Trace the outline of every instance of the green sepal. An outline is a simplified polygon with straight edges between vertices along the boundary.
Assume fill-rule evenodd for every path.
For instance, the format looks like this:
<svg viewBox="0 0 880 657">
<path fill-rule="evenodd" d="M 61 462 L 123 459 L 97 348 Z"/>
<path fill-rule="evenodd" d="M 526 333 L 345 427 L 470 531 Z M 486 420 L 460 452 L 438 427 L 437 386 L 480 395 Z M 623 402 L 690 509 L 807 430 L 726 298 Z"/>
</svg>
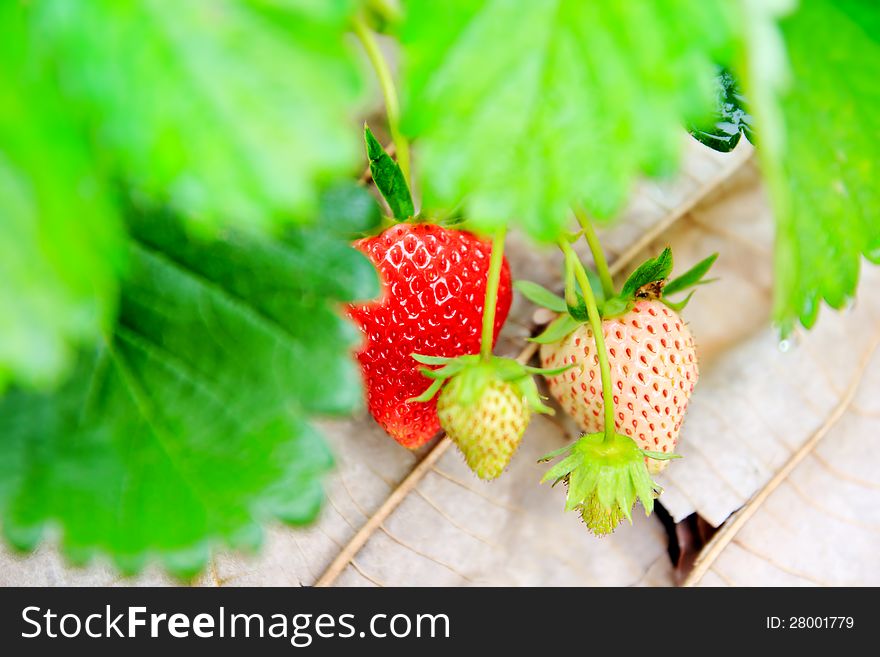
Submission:
<svg viewBox="0 0 880 657">
<path fill-rule="evenodd" d="M 678 302 L 673 302 L 665 297 L 665 296 L 661 298 L 662 303 L 671 309 L 679 313 L 685 308 L 695 293 L 693 289 L 684 299 Z"/>
<path fill-rule="evenodd" d="M 567 365 L 555 368 L 540 368 L 528 366 L 524 366 L 525 371 L 531 374 L 541 375 L 547 377 L 556 376 L 576 366 L 576 363 L 570 363 Z"/>
<path fill-rule="evenodd" d="M 585 267 L 585 272 L 596 300 L 597 306 L 601 309 L 606 300 L 605 292 L 600 278 L 598 273 L 587 267 Z M 580 291 L 578 291 L 578 295 L 580 296 Z"/>
<path fill-rule="evenodd" d="M 709 283 L 716 279 L 705 280 L 704 277 L 717 259 L 719 253 L 714 253 L 698 263 L 686 272 L 665 284 L 663 292 L 665 296 L 672 295 L 698 285 Z"/>
<path fill-rule="evenodd" d="M 583 322 L 589 321 L 589 315 L 585 301 L 582 295 L 579 293 L 574 271 L 574 264 L 568 256 L 565 261 L 565 297 L 566 309 L 569 315 L 576 320 Z"/>
<path fill-rule="evenodd" d="M 541 463 L 549 461 L 566 452 L 570 451 L 575 443 L 572 442 L 562 447 L 552 451 L 544 455 L 538 459 L 537 463 Z M 542 480 L 542 482 L 547 480 L 547 476 L 545 473 L 545 476 Z"/>
<path fill-rule="evenodd" d="M 455 360 L 440 368 L 435 370 L 428 368 L 420 368 L 420 372 L 425 376 L 432 379 L 444 379 L 449 378 L 457 373 L 467 366 L 470 361 Z"/>
<path fill-rule="evenodd" d="M 526 376 L 527 372 L 523 364 L 515 360 L 507 358 L 493 356 L 490 362 L 490 366 L 494 371 L 495 376 L 501 380 L 508 382 L 520 379 Z"/>
<path fill-rule="evenodd" d="M 634 304 L 634 299 L 625 300 L 618 296 L 615 296 L 604 303 L 602 310 L 602 314 L 603 318 L 615 317 L 626 313 Z"/>
<path fill-rule="evenodd" d="M 561 315 L 551 322 L 543 332 L 537 336 L 532 338 L 528 338 L 528 341 L 540 344 L 550 344 L 559 341 L 571 333 L 584 323 L 584 322 L 575 319 L 566 313 Z"/>
<path fill-rule="evenodd" d="M 642 454 L 646 457 L 656 460 L 664 461 L 683 458 L 678 454 L 646 450 L 642 450 Z"/>
<path fill-rule="evenodd" d="M 550 415 L 556 414 L 554 409 L 544 404 L 534 379 L 530 376 L 526 376 L 515 381 L 514 384 L 533 412 Z"/>
<path fill-rule="evenodd" d="M 514 288 L 530 301 L 535 304 L 558 313 L 562 313 L 567 312 L 567 306 L 565 300 L 537 283 L 525 280 L 519 280 L 514 283 Z"/>
<path fill-rule="evenodd" d="M 421 395 L 407 399 L 406 403 L 423 402 L 428 402 L 439 392 L 445 381 L 445 379 L 436 379 L 431 384 Z"/>
<path fill-rule="evenodd" d="M 619 296 L 624 299 L 634 298 L 637 292 L 643 287 L 651 283 L 666 280 L 671 273 L 673 266 L 672 250 L 667 246 L 660 255 L 655 258 L 648 259 L 632 272 L 624 284 Z"/>
<path fill-rule="evenodd" d="M 644 294 L 643 288 L 653 283 L 657 285 L 656 296 L 661 296 L 664 282 L 671 272 L 673 264 L 672 250 L 667 246 L 659 256 L 646 260 L 630 274 L 623 286 L 620 293 L 606 300 L 600 308 L 600 312 L 603 318 L 617 317 L 626 313 L 634 306 L 638 295 Z"/>
<path fill-rule="evenodd" d="M 570 455 L 549 469 L 541 479 L 541 483 L 545 483 L 552 480 L 554 486 L 558 483 L 566 478 L 575 468 L 578 461 L 578 456 Z M 538 462 L 546 462 L 556 457 L 547 455 Z M 562 450 L 557 450 L 560 454 L 572 448 L 569 446 Z"/>
<path fill-rule="evenodd" d="M 644 461 L 646 453 L 638 447 L 631 438 L 616 433 L 608 442 L 603 432 L 581 436 L 574 444 L 548 454 L 543 460 L 554 458 L 570 450 L 570 454 L 546 472 L 542 481 L 565 482 L 568 487 L 565 509 L 578 511 L 590 530 L 598 535 L 610 534 L 623 518 L 631 521 L 631 511 L 637 501 L 641 502 L 647 515 L 652 512 L 654 500 L 661 490 L 651 478 Z"/>
<path fill-rule="evenodd" d="M 464 406 L 470 405 L 481 398 L 483 390 L 493 381 L 502 381 L 512 384 L 520 395 L 528 404 L 533 412 L 549 414 L 553 414 L 555 410 L 545 405 L 532 376 L 533 373 L 551 375 L 567 370 L 570 366 L 548 370 L 527 366 L 513 359 L 492 356 L 488 361 L 482 360 L 479 355 L 474 354 L 451 358 L 434 357 L 412 354 L 413 359 L 426 364 L 440 364 L 445 365 L 439 369 L 421 368 L 422 375 L 434 380 L 430 387 L 420 396 L 406 400 L 410 402 L 420 402 L 429 401 L 442 387 L 447 381 L 454 377 L 460 377 L 456 402 Z"/>
<path fill-rule="evenodd" d="M 374 183 L 386 201 L 394 217 L 400 220 L 406 220 L 414 215 L 414 207 L 410 191 L 404 175 L 399 166 L 384 149 L 365 123 L 364 128 L 364 136 L 366 149 L 370 164 L 370 169 Z"/>
<path fill-rule="evenodd" d="M 567 314 L 580 323 L 586 323 L 589 319 L 585 301 L 575 281 L 573 269 L 567 261 L 565 270 L 566 294 L 565 299 L 534 282 L 523 280 L 514 282 L 514 288 L 529 300 L 535 304 L 561 314 Z M 587 276 L 601 314 L 601 310 L 605 297 L 601 282 L 597 274 L 589 269 L 585 269 Z"/>
<path fill-rule="evenodd" d="M 412 352 L 411 357 L 418 362 L 427 365 L 445 365 L 457 359 L 454 357 L 440 357 L 417 354 Z"/>
<path fill-rule="evenodd" d="M 381 34 L 394 35 L 399 27 L 402 20 L 402 10 L 397 3 L 380 0 L 366 0 L 362 4 L 363 14 L 369 26 L 375 31 Z"/>
</svg>

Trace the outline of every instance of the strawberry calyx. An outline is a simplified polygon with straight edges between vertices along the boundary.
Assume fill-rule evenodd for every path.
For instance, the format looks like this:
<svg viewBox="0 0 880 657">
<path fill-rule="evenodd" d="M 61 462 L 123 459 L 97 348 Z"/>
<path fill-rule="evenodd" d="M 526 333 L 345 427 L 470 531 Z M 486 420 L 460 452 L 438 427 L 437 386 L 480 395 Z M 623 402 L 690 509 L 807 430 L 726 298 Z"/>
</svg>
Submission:
<svg viewBox="0 0 880 657">
<path fill-rule="evenodd" d="M 511 384 L 534 412 L 550 414 L 555 412 L 544 403 L 532 375 L 554 376 L 568 370 L 572 365 L 553 369 L 530 367 L 512 359 L 495 356 L 486 359 L 477 354 L 449 358 L 412 354 L 413 359 L 425 365 L 440 366 L 438 370 L 427 367 L 421 368 L 422 374 L 433 381 L 421 395 L 407 400 L 409 402 L 425 402 L 431 400 L 450 379 L 456 376 L 458 393 L 456 403 L 466 407 L 478 401 L 487 387 L 495 381 L 499 381 Z"/>
<path fill-rule="evenodd" d="M 601 318 L 606 319 L 617 317 L 628 313 L 638 301 L 646 299 L 658 299 L 674 311 L 679 312 L 687 305 L 696 290 L 690 289 L 714 281 L 705 277 L 718 255 L 712 254 L 676 278 L 669 280 L 673 265 L 672 251 L 667 246 L 659 256 L 646 260 L 633 271 L 616 294 L 606 297 L 598 275 L 589 269 L 585 269 Z M 534 282 L 521 280 L 514 283 L 515 289 L 535 304 L 549 309 L 559 314 L 540 335 L 529 339 L 541 345 L 553 343 L 568 335 L 581 325 L 588 323 L 589 319 L 583 297 L 577 288 L 573 269 L 566 259 L 565 284 L 565 299 Z M 682 300 L 674 301 L 668 297 L 690 290 Z"/>
<path fill-rule="evenodd" d="M 552 481 L 552 486 L 562 482 L 568 487 L 565 510 L 578 512 L 590 531 L 599 536 L 610 534 L 624 518 L 632 522 L 632 510 L 636 502 L 640 500 L 647 516 L 653 511 L 654 501 L 663 490 L 652 480 L 645 464 L 645 457 L 664 461 L 678 456 L 641 450 L 630 437 L 615 433 L 610 441 L 603 432 L 583 435 L 575 442 L 542 457 L 538 462 L 547 462 L 563 455 L 568 454 L 545 473 L 541 483 Z"/>
</svg>

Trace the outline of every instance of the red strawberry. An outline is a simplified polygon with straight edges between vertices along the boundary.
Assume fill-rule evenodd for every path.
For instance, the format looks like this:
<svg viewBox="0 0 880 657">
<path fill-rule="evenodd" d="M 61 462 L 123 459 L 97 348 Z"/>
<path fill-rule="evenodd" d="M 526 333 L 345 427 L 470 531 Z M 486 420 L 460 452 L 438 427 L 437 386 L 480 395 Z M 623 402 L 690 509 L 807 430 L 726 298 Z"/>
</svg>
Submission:
<svg viewBox="0 0 880 657">
<path fill-rule="evenodd" d="M 419 371 L 421 366 L 410 355 L 414 353 L 442 357 L 452 357 L 479 352 L 482 317 L 491 244 L 468 232 L 422 223 L 394 225 L 378 236 L 359 240 L 355 244 L 377 267 L 383 282 L 383 293 L 380 300 L 349 306 L 349 315 L 365 334 L 365 345 L 357 355 L 365 378 L 368 407 L 372 415 L 393 438 L 406 447 L 415 449 L 432 438 L 440 429 L 435 399 L 425 402 L 406 402 L 423 393 L 430 383 Z M 495 339 L 508 314 L 512 296 L 509 267 L 505 258 L 501 272 L 494 331 Z"/>
<path fill-rule="evenodd" d="M 657 299 L 639 301 L 624 315 L 603 320 L 602 326 L 611 373 L 615 410 L 615 430 L 632 438 L 641 449 L 669 453 L 674 452 L 688 401 L 698 377 L 697 359 L 693 339 L 686 325 L 674 310 Z M 542 366 L 550 368 L 572 363 L 584 365 L 548 379 L 550 390 L 562 406 L 588 434 L 599 432 L 604 428 L 602 391 L 595 343 L 590 326 L 583 325 L 558 342 L 541 345 Z M 668 462 L 647 459 L 649 470 L 655 473 L 664 469 Z"/>
</svg>

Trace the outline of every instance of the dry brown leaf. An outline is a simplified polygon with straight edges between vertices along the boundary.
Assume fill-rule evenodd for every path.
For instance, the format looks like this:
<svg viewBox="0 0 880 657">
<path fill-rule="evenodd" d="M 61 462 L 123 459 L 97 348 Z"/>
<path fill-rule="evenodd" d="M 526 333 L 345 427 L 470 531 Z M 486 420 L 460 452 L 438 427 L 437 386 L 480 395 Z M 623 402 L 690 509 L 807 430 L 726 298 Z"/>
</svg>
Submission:
<svg viewBox="0 0 880 657">
<path fill-rule="evenodd" d="M 876 466 L 880 430 L 880 352 L 880 327 L 875 326 L 873 339 L 850 385 L 827 420 L 792 456 L 783 468 L 741 509 L 732 516 L 704 549 L 685 585 L 791 586 L 800 585 L 854 586 L 877 585 L 880 581 L 880 567 L 875 556 L 880 542 L 880 514 L 876 509 L 880 482 Z"/>
</svg>

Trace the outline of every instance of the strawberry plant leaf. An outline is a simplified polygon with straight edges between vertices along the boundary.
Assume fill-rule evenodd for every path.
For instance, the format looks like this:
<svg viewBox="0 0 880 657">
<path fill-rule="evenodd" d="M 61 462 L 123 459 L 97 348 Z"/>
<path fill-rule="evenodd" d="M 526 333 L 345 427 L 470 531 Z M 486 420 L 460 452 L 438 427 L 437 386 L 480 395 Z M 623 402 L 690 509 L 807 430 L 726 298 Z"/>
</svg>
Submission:
<svg viewBox="0 0 880 657">
<path fill-rule="evenodd" d="M 739 83 L 729 70 L 722 68 L 716 78 L 717 95 L 715 112 L 710 122 L 689 126 L 688 130 L 693 137 L 705 145 L 719 152 L 731 152 L 738 144 L 743 134 L 750 142 L 754 142 L 753 125 L 753 118 L 749 110 L 747 101 L 740 89 Z"/>
<path fill-rule="evenodd" d="M 395 219 L 405 220 L 414 215 L 414 207 L 409 188 L 404 175 L 398 164 L 391 158 L 369 129 L 365 124 L 364 133 L 367 153 L 370 164 L 370 169 L 374 183 L 388 204 Z"/>
<path fill-rule="evenodd" d="M 714 253 L 695 265 L 685 273 L 668 282 L 663 289 L 664 295 L 672 295 L 694 286 L 711 282 L 703 278 L 707 273 L 718 257 L 718 253 Z"/>
<path fill-rule="evenodd" d="M 123 222 L 114 195 L 119 182 L 174 205 L 199 226 L 235 225 L 248 230 L 274 228 L 314 201 L 318 180 L 357 162 L 357 140 L 345 121 L 357 108 L 361 76 L 342 40 L 356 0 L 280 3 L 193 0 L 173 7 L 150 0 L 75 2 L 48 0 L 38 3 L 0 2 L 0 213 L 0 393 L 10 381 L 42 388 L 56 384 L 73 364 L 77 347 L 95 341 L 113 322 L 125 252 Z"/>
<path fill-rule="evenodd" d="M 427 207 L 464 205 L 467 217 L 489 232 L 511 221 L 519 222 L 532 237 L 549 240 L 561 234 L 571 202 L 582 201 L 594 216 L 609 217 L 622 205 L 638 173 L 662 174 L 673 170 L 681 145 L 681 125 L 710 114 L 717 64 L 731 60 L 739 18 L 738 5 L 718 0 L 686 0 L 674 2 L 584 2 L 572 0 L 522 2 L 451 0 L 444 2 L 408 2 L 401 30 L 404 89 L 404 131 L 417 139 Z"/>
<path fill-rule="evenodd" d="M 538 284 L 530 281 L 523 280 L 519 280 L 514 283 L 514 288 L 530 301 L 537 305 L 551 310 L 558 313 L 567 312 L 567 306 L 564 299 L 555 294 Z"/>
<path fill-rule="evenodd" d="M 880 142 L 880 117 L 875 109 L 880 103 L 880 5 L 868 2 L 819 0 L 800 4 L 798 9 L 780 24 L 790 60 L 790 84 L 779 95 L 783 134 L 777 140 L 763 134 L 758 144 L 776 215 L 775 319 L 786 334 L 798 320 L 808 329 L 815 322 L 822 300 L 835 309 L 844 306 L 854 293 L 862 255 L 874 262 L 880 262 Z M 768 101 L 754 107 L 762 126 L 775 116 L 773 103 Z M 758 86 L 758 98 L 769 96 L 766 89 Z"/>
<path fill-rule="evenodd" d="M 31 547 L 45 524 L 59 526 L 65 551 L 78 562 L 98 551 L 109 553 L 124 571 L 137 571 L 149 556 L 159 556 L 172 571 L 188 575 L 203 567 L 211 546 L 219 542 L 251 547 L 260 541 L 260 522 L 276 517 L 297 524 L 313 519 L 322 500 L 321 476 L 331 464 L 327 446 L 308 422 L 311 415 L 347 413 L 362 404 L 361 375 L 349 355 L 360 334 L 338 315 L 338 303 L 379 293 L 377 277 L 370 263 L 344 239 L 310 228 L 279 242 L 231 232 L 223 240 L 197 236 L 169 216 L 153 212 L 132 212 L 129 268 L 122 285 L 118 325 L 101 343 L 81 352 L 72 377 L 54 392 L 40 393 L 14 388 L 0 402 L 0 516 L 5 534 L 20 547 Z"/>
<path fill-rule="evenodd" d="M 76 344 L 95 339 L 114 313 L 117 272 L 122 268 L 124 251 L 121 224 L 87 155 L 87 144 L 59 109 L 60 102 L 51 86 L 20 65 L 27 55 L 20 3 L 1 3 L 0 15 L 3 37 L 0 41 L 0 252 L 0 395 L 12 379 L 28 386 L 45 387 L 55 384 L 74 362 Z"/>
<path fill-rule="evenodd" d="M 375 199 L 363 186 L 351 181 L 337 181 L 323 190 L 319 202 L 317 225 L 335 235 L 352 239 L 368 234 L 380 224 L 382 219 L 381 212 Z"/>
<path fill-rule="evenodd" d="M 357 143 L 349 122 L 360 100 L 364 82 L 344 37 L 356 0 L 278 2 L 218 0 L 196 0 L 169 5 L 151 0 L 69 2 L 65 0 L 49 0 L 26 4 L 30 48 L 27 61 L 41 62 L 48 78 L 58 79 L 70 113 L 88 117 L 96 156 L 133 185 L 207 227 L 229 225 L 266 230 L 312 210 L 317 199 L 315 183 L 335 173 L 343 173 L 357 162 Z"/>
</svg>

